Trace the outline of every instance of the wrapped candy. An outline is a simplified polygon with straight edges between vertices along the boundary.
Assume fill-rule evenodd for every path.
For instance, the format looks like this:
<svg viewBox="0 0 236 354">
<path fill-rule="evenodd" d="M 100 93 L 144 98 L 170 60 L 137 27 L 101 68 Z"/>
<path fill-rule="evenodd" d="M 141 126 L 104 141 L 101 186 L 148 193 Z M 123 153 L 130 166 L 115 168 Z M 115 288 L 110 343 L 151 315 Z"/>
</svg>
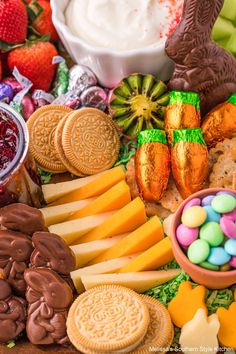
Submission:
<svg viewBox="0 0 236 354">
<path fill-rule="evenodd" d="M 202 124 L 202 130 L 204 139 L 207 145 L 211 147 L 215 146 L 218 142 L 223 140 L 226 138 L 232 138 L 236 133 L 236 92 L 225 102 L 217 106 L 211 111 L 207 114 Z"/>
<path fill-rule="evenodd" d="M 42 90 L 35 90 L 32 95 L 33 102 L 36 109 L 37 109 L 53 102 L 55 98 L 54 97 L 53 95 Z"/>
<path fill-rule="evenodd" d="M 152 129 L 152 130 L 141 131 L 138 136 L 138 147 L 135 158 L 136 179 L 138 186 L 140 194 L 145 201 L 152 202 L 156 202 L 161 199 L 163 194 L 167 187 L 170 171 L 170 156 L 167 144 L 167 141 L 165 131 Z"/>
<path fill-rule="evenodd" d="M 14 95 L 13 90 L 11 86 L 5 83 L 0 83 L 0 101 L 3 102 L 7 103 L 7 104 L 11 102 L 13 98 Z"/>
<path fill-rule="evenodd" d="M 24 86 L 18 81 L 17 80 L 15 77 L 9 77 L 5 79 L 2 81 L 6 84 L 10 85 L 13 91 L 14 96 L 24 88 Z"/>
<path fill-rule="evenodd" d="M 81 101 L 79 96 L 74 92 L 72 91 L 73 92 L 68 91 L 68 93 L 64 95 L 60 96 L 53 101 L 52 104 L 57 105 L 63 105 L 73 109 L 78 109 L 80 105 Z"/>
<path fill-rule="evenodd" d="M 87 88 L 82 92 L 82 93 L 80 97 L 81 101 L 81 104 L 86 107 L 91 107 L 99 109 L 105 111 L 107 107 L 107 94 L 105 91 L 105 90 L 98 86 L 92 86 Z"/>
<path fill-rule="evenodd" d="M 53 58 L 53 64 L 59 64 L 57 70 L 56 78 L 54 82 L 53 92 L 52 90 L 52 92 L 55 97 L 58 97 L 62 95 L 66 94 L 67 90 L 68 90 L 69 80 L 69 70 L 67 65 L 65 59 L 59 56 L 57 56 Z"/>
<path fill-rule="evenodd" d="M 190 129 L 174 130 L 173 133 L 173 140 L 171 152 L 171 158 L 172 172 L 176 186 L 179 192 L 184 199 L 196 192 L 200 190 L 203 186 L 208 174 L 208 152 L 207 147 L 203 138 L 202 132 L 200 128 L 194 128 Z"/>
<path fill-rule="evenodd" d="M 200 111 L 200 98 L 199 94 L 192 92 L 170 91 L 170 101 L 168 106 L 166 110 L 165 119 L 164 124 L 165 122 L 165 130 L 168 135 L 168 140 L 170 144 L 172 141 L 172 134 L 173 130 L 183 129 L 190 128 L 196 128 L 200 127 L 201 116 Z"/>
<path fill-rule="evenodd" d="M 95 75 L 88 67 L 81 65 L 75 65 L 70 69 L 69 74 L 69 84 L 68 91 L 71 91 L 75 92 L 79 97 L 83 91 L 87 88 L 91 86 L 95 86 L 97 83 L 97 79 Z"/>
<path fill-rule="evenodd" d="M 33 101 L 30 96 L 26 95 L 25 95 L 22 100 L 22 114 L 24 118 L 25 121 L 27 121 L 33 113 L 35 111 L 35 107 Z"/>
<path fill-rule="evenodd" d="M 21 114 L 22 114 L 22 107 L 23 109 L 22 103 L 23 99 L 28 92 L 29 92 L 33 85 L 30 80 L 27 79 L 27 78 L 20 74 L 20 73 L 16 67 L 15 67 L 13 71 L 13 75 L 18 82 L 22 85 L 23 89 L 16 94 L 13 99 L 11 103 L 11 105 L 15 110 Z M 28 102 L 28 103 L 25 104 L 25 111 L 26 113 L 28 109 L 26 106 L 29 105 L 29 101 L 29 100 L 26 99 L 25 102 Z"/>
</svg>

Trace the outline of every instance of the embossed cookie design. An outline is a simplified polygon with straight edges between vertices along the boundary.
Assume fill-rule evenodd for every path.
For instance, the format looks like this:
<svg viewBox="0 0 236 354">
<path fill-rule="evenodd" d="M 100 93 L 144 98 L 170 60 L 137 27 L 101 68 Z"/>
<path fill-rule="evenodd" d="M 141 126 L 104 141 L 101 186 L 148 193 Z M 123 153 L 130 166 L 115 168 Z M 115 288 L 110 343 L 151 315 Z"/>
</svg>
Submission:
<svg viewBox="0 0 236 354">
<path fill-rule="evenodd" d="M 70 308 L 67 321 L 67 333 L 71 342 L 77 349 L 87 353 L 98 352 L 103 354 L 118 351 L 123 352 L 130 351 L 138 346 L 143 339 L 147 331 L 150 320 L 148 309 L 138 294 L 131 290 L 121 286 L 109 285 L 102 285 L 94 288 L 84 293 L 77 298 Z"/>
<path fill-rule="evenodd" d="M 66 158 L 76 169 L 86 175 L 91 175 L 99 173 L 112 167 L 116 161 L 118 157 L 120 146 L 119 137 L 113 120 L 106 114 L 98 109 L 90 108 L 85 108 L 74 112 L 70 115 L 63 128 L 62 143 Z"/>
<path fill-rule="evenodd" d="M 33 156 L 39 165 L 44 169 L 50 172 L 57 173 L 61 173 L 66 172 L 66 168 L 61 161 L 59 156 L 55 148 L 54 142 L 55 136 L 55 131 L 58 124 L 63 117 L 67 114 L 72 111 L 70 108 L 61 105 L 48 105 L 38 109 L 37 111 L 33 113 L 29 120 L 27 122 L 30 138 L 30 151 Z"/>
</svg>

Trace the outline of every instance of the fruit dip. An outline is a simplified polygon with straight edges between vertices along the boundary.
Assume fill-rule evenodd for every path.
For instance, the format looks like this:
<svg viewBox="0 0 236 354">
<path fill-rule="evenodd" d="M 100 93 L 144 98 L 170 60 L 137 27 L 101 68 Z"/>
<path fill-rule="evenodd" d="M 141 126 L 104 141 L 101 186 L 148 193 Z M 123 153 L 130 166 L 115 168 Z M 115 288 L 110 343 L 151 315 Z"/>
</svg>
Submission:
<svg viewBox="0 0 236 354">
<path fill-rule="evenodd" d="M 73 34 L 92 46 L 108 48 L 118 51 L 124 51 L 148 47 L 153 48 L 157 47 L 176 27 L 179 23 L 182 10 L 183 0 L 70 0 L 65 12 L 65 16 L 66 22 Z"/>
</svg>

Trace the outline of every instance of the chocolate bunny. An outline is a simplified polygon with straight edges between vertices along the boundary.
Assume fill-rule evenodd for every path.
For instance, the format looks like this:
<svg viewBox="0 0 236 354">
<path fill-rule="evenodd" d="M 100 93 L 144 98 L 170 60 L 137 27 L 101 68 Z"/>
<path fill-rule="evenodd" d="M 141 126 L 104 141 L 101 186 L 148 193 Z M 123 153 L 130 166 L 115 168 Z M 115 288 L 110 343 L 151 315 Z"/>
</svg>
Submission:
<svg viewBox="0 0 236 354">
<path fill-rule="evenodd" d="M 236 92 L 236 60 L 231 54 L 219 46 L 211 40 L 211 31 L 218 15 L 223 5 L 224 0 L 185 0 L 182 19 L 174 33 L 170 36 L 166 42 L 166 53 L 176 64 L 173 76 L 169 83 L 170 90 L 185 91 L 191 91 L 200 93 L 202 114 L 205 114 L 218 104 L 224 102 L 231 94 Z"/>
<path fill-rule="evenodd" d="M 45 268 L 33 268 L 26 270 L 24 276 L 27 286 L 26 298 L 29 303 L 28 311 L 28 315 L 26 327 L 27 335 L 31 343 L 36 344 L 44 344 L 44 345 L 56 343 L 61 344 L 65 344 L 69 342 L 66 331 L 66 321 L 69 307 L 73 300 L 73 294 L 71 289 L 67 283 L 57 274 L 52 270 Z"/>
<path fill-rule="evenodd" d="M 14 204 L 8 205 L 0 209 L 0 224 L 7 229 L 24 233 L 31 236 L 35 231 L 46 231 L 47 229 L 44 224 L 43 214 L 38 209 L 19 203 Z"/>
<path fill-rule="evenodd" d="M 75 269 L 75 257 L 68 245 L 64 242 L 62 238 L 57 235 L 47 232 L 35 232 L 32 238 L 33 244 L 35 248 L 31 256 L 31 266 L 36 267 L 44 267 L 49 268 L 53 270 L 61 275 L 67 275 Z"/>
<path fill-rule="evenodd" d="M 28 265 L 30 261 L 30 257 L 33 250 L 32 242 L 30 238 L 24 234 L 12 231 L 6 230 L 0 230 L 0 266 L 3 270 L 4 279 L 8 280 L 9 283 L 17 294 L 24 296 L 26 288 L 26 285 L 24 279 L 24 272 Z"/>
<path fill-rule="evenodd" d="M 0 343 L 6 343 L 11 340 L 13 340 L 25 329 L 26 317 L 26 301 L 21 298 L 13 296 L 11 288 L 7 281 L 3 280 L 0 280 Z"/>
</svg>

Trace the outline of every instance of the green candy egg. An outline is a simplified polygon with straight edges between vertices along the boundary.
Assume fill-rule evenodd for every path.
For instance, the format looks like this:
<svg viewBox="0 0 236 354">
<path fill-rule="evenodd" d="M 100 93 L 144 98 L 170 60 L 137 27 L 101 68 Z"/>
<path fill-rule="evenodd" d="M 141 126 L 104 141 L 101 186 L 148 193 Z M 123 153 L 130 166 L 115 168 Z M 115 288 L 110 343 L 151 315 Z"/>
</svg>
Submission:
<svg viewBox="0 0 236 354">
<path fill-rule="evenodd" d="M 187 254 L 189 259 L 191 263 L 198 264 L 202 263 L 203 262 L 208 258 L 210 251 L 210 247 L 208 243 L 204 240 L 199 239 L 195 241 L 189 246 Z"/>
<path fill-rule="evenodd" d="M 224 235 L 222 230 L 221 229 L 220 225 L 216 222 L 209 222 L 205 224 L 200 228 L 200 230 L 199 235 L 201 240 L 203 240 L 207 242 L 211 247 L 216 247 L 220 245 L 224 240 Z"/>
<path fill-rule="evenodd" d="M 219 270 L 219 266 L 215 265 L 212 264 L 206 261 L 199 264 L 199 265 L 204 268 L 210 270 L 214 271 L 218 271 Z"/>
<path fill-rule="evenodd" d="M 218 195 L 212 200 L 211 205 L 214 210 L 215 211 L 219 213 L 227 213 L 233 211 L 236 206 L 236 197 L 235 199 L 232 195 L 226 194 L 222 194 Z"/>
</svg>

